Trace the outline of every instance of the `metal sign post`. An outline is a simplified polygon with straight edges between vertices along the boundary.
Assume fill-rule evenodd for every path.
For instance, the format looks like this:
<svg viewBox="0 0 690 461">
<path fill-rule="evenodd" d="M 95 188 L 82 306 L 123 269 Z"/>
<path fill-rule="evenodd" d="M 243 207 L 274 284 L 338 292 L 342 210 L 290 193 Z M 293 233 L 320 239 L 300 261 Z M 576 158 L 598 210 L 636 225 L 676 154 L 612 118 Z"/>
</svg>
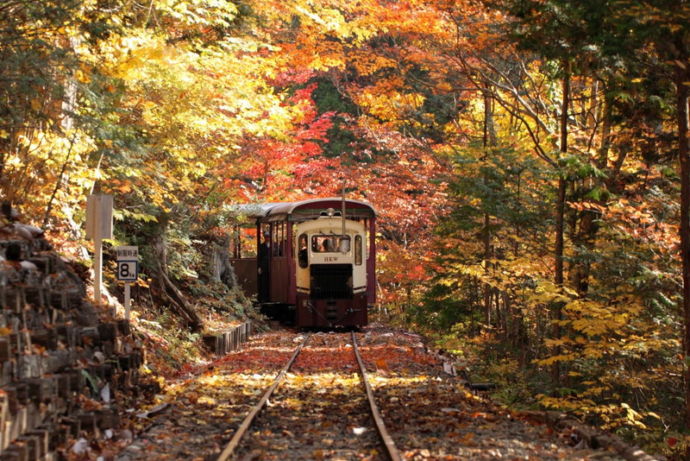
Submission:
<svg viewBox="0 0 690 461">
<path fill-rule="evenodd" d="M 89 195 L 87 201 L 86 232 L 86 238 L 94 240 L 94 297 L 97 305 L 101 306 L 102 268 L 102 240 L 105 238 L 112 238 L 113 220 L 113 197 L 110 195 L 99 194 Z"/>
<path fill-rule="evenodd" d="M 128 322 L 130 320 L 131 304 L 131 286 L 130 282 L 136 281 L 138 277 L 138 246 L 119 246 L 114 248 L 117 260 L 117 279 L 125 282 L 124 294 L 125 317 Z"/>
</svg>

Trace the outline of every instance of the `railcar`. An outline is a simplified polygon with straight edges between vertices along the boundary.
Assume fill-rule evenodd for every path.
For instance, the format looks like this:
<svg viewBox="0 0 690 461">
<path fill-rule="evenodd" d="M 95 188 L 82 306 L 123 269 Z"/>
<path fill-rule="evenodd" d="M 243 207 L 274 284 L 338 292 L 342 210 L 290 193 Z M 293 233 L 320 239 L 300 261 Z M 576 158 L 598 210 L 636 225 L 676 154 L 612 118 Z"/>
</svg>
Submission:
<svg viewBox="0 0 690 461">
<path fill-rule="evenodd" d="M 242 243 L 236 240 L 234 257 L 231 261 L 239 282 L 248 295 L 255 295 L 264 312 L 286 319 L 291 319 L 297 327 L 356 327 L 366 325 L 368 307 L 374 303 L 376 295 L 375 268 L 375 236 L 376 212 L 370 204 L 360 201 L 335 198 L 323 198 L 296 202 L 268 204 L 243 208 L 242 214 L 254 220 L 255 226 L 252 233 L 256 245 L 252 255 L 243 255 Z"/>
</svg>

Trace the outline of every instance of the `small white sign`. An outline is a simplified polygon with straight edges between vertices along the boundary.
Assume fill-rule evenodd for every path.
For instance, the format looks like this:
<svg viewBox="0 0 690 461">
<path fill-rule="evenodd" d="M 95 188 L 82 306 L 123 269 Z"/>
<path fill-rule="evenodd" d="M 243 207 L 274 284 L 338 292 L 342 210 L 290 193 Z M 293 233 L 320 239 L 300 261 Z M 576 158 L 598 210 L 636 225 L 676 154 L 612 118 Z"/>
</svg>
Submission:
<svg viewBox="0 0 690 461">
<path fill-rule="evenodd" d="M 86 237 L 93 240 L 104 239 L 111 239 L 113 230 L 113 199 L 112 195 L 95 194 L 87 197 L 86 229 Z"/>
<path fill-rule="evenodd" d="M 117 279 L 123 281 L 136 281 L 138 277 L 138 261 L 133 261 L 117 260 Z"/>
<path fill-rule="evenodd" d="M 118 246 L 113 248 L 116 255 L 116 259 L 119 261 L 138 261 L 138 246 Z"/>
</svg>

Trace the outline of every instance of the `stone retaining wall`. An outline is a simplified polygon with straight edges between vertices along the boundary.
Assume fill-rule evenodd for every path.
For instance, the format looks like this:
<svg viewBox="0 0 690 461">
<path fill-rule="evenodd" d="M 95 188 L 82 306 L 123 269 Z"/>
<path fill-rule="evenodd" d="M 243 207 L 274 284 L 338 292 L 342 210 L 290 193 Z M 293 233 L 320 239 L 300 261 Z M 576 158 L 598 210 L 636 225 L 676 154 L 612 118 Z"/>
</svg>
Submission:
<svg viewBox="0 0 690 461">
<path fill-rule="evenodd" d="M 0 229 L 0 259 L 7 254 L 6 248 L 21 249 L 21 261 L 0 261 L 0 460 L 32 461 L 58 459 L 55 449 L 69 440 L 79 438 L 83 433 L 98 434 L 117 425 L 119 410 L 117 403 L 118 393 L 134 386 L 138 378 L 138 369 L 144 356 L 132 338 L 129 324 L 123 320 L 102 321 L 108 316 L 101 315 L 86 299 L 85 285 L 60 255 L 49 250 L 50 246 L 40 235 L 27 238 L 26 233 L 16 232 L 18 224 L 9 224 Z"/>
</svg>

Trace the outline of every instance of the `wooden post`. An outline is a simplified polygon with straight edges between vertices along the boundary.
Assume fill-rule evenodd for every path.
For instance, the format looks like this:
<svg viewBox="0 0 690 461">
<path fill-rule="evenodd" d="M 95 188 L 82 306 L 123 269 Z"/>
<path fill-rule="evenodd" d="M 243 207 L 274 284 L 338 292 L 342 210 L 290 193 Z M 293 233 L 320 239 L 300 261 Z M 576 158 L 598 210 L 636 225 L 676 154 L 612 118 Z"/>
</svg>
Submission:
<svg viewBox="0 0 690 461">
<path fill-rule="evenodd" d="M 130 316 L 131 294 L 131 285 L 129 282 L 125 282 L 124 289 L 124 298 L 125 316 L 126 321 L 130 321 Z"/>
<path fill-rule="evenodd" d="M 88 196 L 87 203 L 86 237 L 94 240 L 94 297 L 97 305 L 101 306 L 102 268 L 102 240 L 105 238 L 112 238 L 112 222 L 113 198 L 111 195 L 96 194 Z"/>
<path fill-rule="evenodd" d="M 101 304 L 101 297 L 102 275 L 102 238 L 99 232 L 97 230 L 94 240 L 94 297 L 97 305 L 100 306 Z"/>
</svg>

